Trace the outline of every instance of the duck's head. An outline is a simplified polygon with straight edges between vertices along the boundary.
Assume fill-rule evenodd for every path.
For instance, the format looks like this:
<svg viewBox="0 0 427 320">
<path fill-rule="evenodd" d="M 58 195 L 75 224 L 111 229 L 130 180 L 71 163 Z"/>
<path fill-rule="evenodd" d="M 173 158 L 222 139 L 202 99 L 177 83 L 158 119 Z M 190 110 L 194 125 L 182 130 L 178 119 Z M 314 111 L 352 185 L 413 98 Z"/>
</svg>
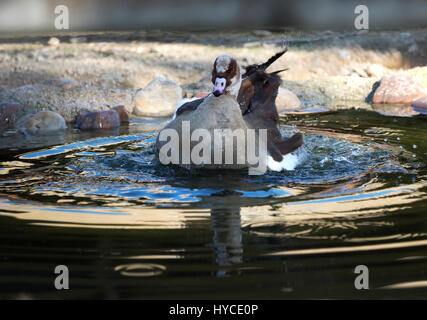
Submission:
<svg viewBox="0 0 427 320">
<path fill-rule="evenodd" d="M 241 83 L 241 75 L 239 66 L 237 62 L 233 56 L 229 55 L 222 55 L 217 57 L 214 63 L 211 75 L 211 80 L 214 86 L 212 93 L 217 97 L 223 94 L 228 94 L 236 98 L 239 92 L 240 87 Z"/>
</svg>

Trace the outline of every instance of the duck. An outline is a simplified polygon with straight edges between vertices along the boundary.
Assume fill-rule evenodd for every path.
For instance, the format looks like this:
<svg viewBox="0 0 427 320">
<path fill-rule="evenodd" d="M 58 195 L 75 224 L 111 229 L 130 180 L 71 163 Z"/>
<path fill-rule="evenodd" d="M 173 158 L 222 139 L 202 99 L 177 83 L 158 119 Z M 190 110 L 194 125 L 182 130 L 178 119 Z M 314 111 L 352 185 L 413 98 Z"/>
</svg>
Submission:
<svg viewBox="0 0 427 320">
<path fill-rule="evenodd" d="M 250 128 L 267 130 L 267 165 L 268 169 L 274 171 L 293 170 L 298 163 L 298 157 L 291 153 L 303 145 L 304 141 L 302 133 L 298 132 L 288 138 L 283 137 L 279 128 L 279 116 L 275 102 L 281 81 L 279 73 L 288 69 L 279 70 L 269 73 L 265 71 L 274 62 L 286 53 L 287 48 L 270 57 L 264 64 L 254 64 L 244 67 L 242 72 L 236 60 L 232 55 L 221 55 L 216 58 L 213 65 L 210 77 L 213 87 L 212 92 L 204 98 L 193 98 L 187 101 L 183 101 L 177 108 L 174 115 L 175 118 L 185 113 L 192 112 L 198 108 L 206 99 L 223 95 L 229 96 L 236 100 L 241 110 L 243 119 Z"/>
<path fill-rule="evenodd" d="M 216 97 L 223 95 L 231 95 L 237 102 L 237 99 L 241 85 L 242 79 L 242 73 L 240 72 L 240 68 L 236 60 L 232 55 L 225 54 L 219 56 L 216 58 L 210 75 L 210 79 L 214 86 L 212 92 L 203 97 L 199 98 L 198 97 L 188 98 L 181 100 L 175 110 L 172 120 L 184 112 L 189 112 L 193 111 L 208 97 L 212 95 Z"/>
</svg>

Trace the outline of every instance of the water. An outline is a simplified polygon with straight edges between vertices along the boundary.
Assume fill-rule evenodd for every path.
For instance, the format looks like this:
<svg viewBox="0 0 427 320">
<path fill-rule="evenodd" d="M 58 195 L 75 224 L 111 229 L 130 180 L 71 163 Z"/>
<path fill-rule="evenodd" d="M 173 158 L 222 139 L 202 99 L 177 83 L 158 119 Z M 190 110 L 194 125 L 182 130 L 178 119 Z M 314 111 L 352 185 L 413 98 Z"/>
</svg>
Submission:
<svg viewBox="0 0 427 320">
<path fill-rule="evenodd" d="M 2 138 L 0 160 L 0 297 L 17 298 L 340 298 L 427 297 L 427 253 L 426 178 L 427 126 L 424 117 L 406 118 L 387 117 L 366 111 L 342 111 L 329 115 L 282 118 L 283 134 L 292 134 L 297 128 L 305 133 L 305 146 L 296 153 L 300 162 L 296 170 L 283 173 L 269 172 L 262 176 L 248 176 L 246 171 L 189 171 L 155 165 L 151 146 L 165 120 L 151 119 L 136 121 L 116 131 L 82 133 L 70 128 L 65 134 L 52 137 L 26 138 Z M 65 264 L 70 270 L 70 291 L 57 291 L 54 287 L 54 267 Z M 356 265 L 368 265 L 370 276 L 370 290 L 355 290 Z"/>
</svg>

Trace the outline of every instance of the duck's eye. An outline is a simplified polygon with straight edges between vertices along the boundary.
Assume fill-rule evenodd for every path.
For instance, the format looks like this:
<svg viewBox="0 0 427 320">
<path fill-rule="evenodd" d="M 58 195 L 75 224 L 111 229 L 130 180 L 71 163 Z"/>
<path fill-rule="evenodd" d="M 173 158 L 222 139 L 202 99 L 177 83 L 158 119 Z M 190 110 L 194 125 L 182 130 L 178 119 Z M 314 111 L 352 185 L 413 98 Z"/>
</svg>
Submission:
<svg viewBox="0 0 427 320">
<path fill-rule="evenodd" d="M 265 79 L 263 82 L 264 85 L 267 85 L 268 83 L 268 79 Z"/>
</svg>

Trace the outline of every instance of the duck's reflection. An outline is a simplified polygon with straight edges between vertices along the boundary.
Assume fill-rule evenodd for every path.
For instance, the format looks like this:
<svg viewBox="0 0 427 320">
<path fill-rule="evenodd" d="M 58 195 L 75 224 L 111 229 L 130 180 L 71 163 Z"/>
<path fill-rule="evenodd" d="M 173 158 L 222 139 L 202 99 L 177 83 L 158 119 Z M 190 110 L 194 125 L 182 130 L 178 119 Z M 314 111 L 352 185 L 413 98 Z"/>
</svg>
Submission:
<svg viewBox="0 0 427 320">
<path fill-rule="evenodd" d="M 211 211 L 211 223 L 213 231 L 213 238 L 212 242 L 215 252 L 215 261 L 218 265 L 220 267 L 216 274 L 218 276 L 224 276 L 228 274 L 227 268 L 220 268 L 236 264 L 242 263 L 243 259 L 243 250 L 242 237 L 241 224 L 240 207 L 234 207 L 225 209 L 221 208 L 213 208 Z"/>
</svg>

